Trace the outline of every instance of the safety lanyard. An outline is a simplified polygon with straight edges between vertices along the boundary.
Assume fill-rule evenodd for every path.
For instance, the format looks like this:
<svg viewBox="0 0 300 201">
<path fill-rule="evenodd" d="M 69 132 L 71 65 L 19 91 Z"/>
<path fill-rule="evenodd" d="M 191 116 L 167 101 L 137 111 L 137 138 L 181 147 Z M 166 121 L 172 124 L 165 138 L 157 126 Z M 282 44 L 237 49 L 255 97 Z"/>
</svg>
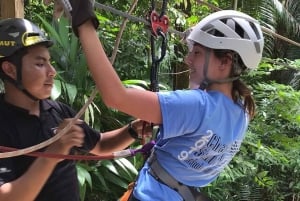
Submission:
<svg viewBox="0 0 300 201">
<path fill-rule="evenodd" d="M 163 0 L 160 14 L 157 13 L 155 6 L 155 1 L 153 0 L 151 2 L 151 10 L 147 16 L 147 20 L 149 21 L 151 32 L 150 38 L 151 56 L 152 61 L 151 65 L 150 78 L 150 90 L 154 92 L 158 92 L 159 90 L 158 72 L 160 63 L 164 58 L 166 53 L 167 43 L 167 39 L 166 34 L 168 30 L 169 23 L 169 19 L 165 14 L 167 7 L 167 0 Z M 156 54 L 156 47 L 155 42 L 159 39 L 161 40 L 160 49 L 160 55 L 159 58 Z M 156 138 L 157 130 L 158 129 L 154 129 L 152 140 Z M 148 143 L 147 142 L 147 140 L 142 135 L 142 144 Z M 154 127 L 152 123 L 152 128 Z"/>
<path fill-rule="evenodd" d="M 167 44 L 167 39 L 166 34 L 168 30 L 169 23 L 169 19 L 165 14 L 167 6 L 167 0 L 163 0 L 162 4 L 161 13 L 159 14 L 157 13 L 154 0 L 152 0 L 151 3 L 151 10 L 149 13 L 148 19 L 150 23 L 151 29 L 150 46 L 151 44 L 151 56 L 152 60 L 150 78 L 151 83 L 150 84 L 151 90 L 155 92 L 159 91 L 158 76 L 158 70 L 160 62 L 162 61 L 165 56 L 166 52 Z M 156 54 L 156 48 L 155 43 L 160 36 L 161 39 L 160 51 L 161 53 L 159 58 Z"/>
<path fill-rule="evenodd" d="M 145 155 L 143 156 L 148 156 L 151 152 L 152 148 L 155 144 L 154 141 L 151 141 L 146 144 L 140 148 L 136 149 L 128 149 L 114 152 L 109 154 L 93 155 L 70 155 L 58 154 L 42 152 L 36 151 L 28 153 L 22 154 L 25 155 L 31 156 L 35 157 L 54 158 L 60 159 L 77 160 L 108 160 L 122 158 L 128 157 L 132 157 L 139 153 Z M 17 151 L 18 149 L 10 147 L 0 146 L 0 152 L 6 152 Z"/>
</svg>

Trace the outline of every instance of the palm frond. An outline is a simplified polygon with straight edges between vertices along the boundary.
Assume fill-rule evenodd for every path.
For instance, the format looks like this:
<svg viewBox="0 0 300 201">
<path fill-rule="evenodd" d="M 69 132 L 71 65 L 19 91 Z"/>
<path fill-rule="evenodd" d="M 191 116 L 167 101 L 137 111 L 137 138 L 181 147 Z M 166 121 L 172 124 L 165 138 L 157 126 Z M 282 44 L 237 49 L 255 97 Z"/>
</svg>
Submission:
<svg viewBox="0 0 300 201">
<path fill-rule="evenodd" d="M 300 18 L 299 16 L 300 2 L 296 0 L 287 0 L 284 5 L 278 0 L 271 0 L 267 1 L 263 1 L 260 8 L 261 14 L 261 21 L 262 25 L 285 37 L 299 42 L 300 34 Z M 270 36 L 266 36 L 265 39 L 266 43 L 265 44 L 265 56 L 273 58 L 287 58 L 292 59 L 300 57 L 300 47 L 295 47 L 284 41 L 280 39 Z"/>
</svg>

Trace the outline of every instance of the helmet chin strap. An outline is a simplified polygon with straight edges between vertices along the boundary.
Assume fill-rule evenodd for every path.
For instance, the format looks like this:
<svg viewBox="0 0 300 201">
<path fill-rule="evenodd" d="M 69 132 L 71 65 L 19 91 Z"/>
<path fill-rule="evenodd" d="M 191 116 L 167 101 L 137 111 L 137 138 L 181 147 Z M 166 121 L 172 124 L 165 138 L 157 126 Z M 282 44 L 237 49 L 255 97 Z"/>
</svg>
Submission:
<svg viewBox="0 0 300 201">
<path fill-rule="evenodd" d="M 28 90 L 25 89 L 22 83 L 22 79 L 21 76 L 22 78 L 21 71 L 21 66 L 19 66 L 17 71 L 17 78 L 16 82 L 14 79 L 13 82 L 14 80 L 13 84 L 21 91 L 27 96 L 34 101 L 38 101 L 39 99 L 31 94 Z M 20 73 L 20 77 L 19 75 Z"/>
<path fill-rule="evenodd" d="M 8 76 L 4 73 L 5 79 L 10 82 L 17 88 L 21 91 L 27 96 L 31 99 L 35 101 L 36 101 L 40 100 L 38 98 L 34 96 L 26 90 L 22 84 L 22 63 L 21 65 L 22 58 L 25 54 L 24 52 L 15 56 L 11 62 L 16 66 L 17 72 L 17 79 L 15 80 Z"/>
<path fill-rule="evenodd" d="M 225 83 L 232 82 L 240 78 L 239 77 L 239 76 L 232 77 L 218 80 L 213 80 L 208 78 L 207 75 L 208 68 L 209 64 L 209 60 L 211 52 L 211 49 L 207 48 L 206 47 L 205 56 L 205 61 L 203 70 L 204 75 L 204 79 L 200 84 L 199 89 L 203 90 L 207 89 L 207 87 L 211 84 L 216 83 L 220 84 Z"/>
<path fill-rule="evenodd" d="M 31 94 L 21 85 L 19 85 L 20 87 L 17 86 L 18 90 L 19 89 L 26 95 L 31 99 L 34 101 L 36 101 L 41 100 L 37 98 Z"/>
<path fill-rule="evenodd" d="M 211 52 L 211 49 L 206 48 L 205 55 L 205 61 L 203 71 L 204 79 L 200 84 L 199 89 L 204 90 L 210 85 L 208 84 L 211 84 L 210 80 L 208 79 L 207 74 L 209 64 L 209 60 Z"/>
<path fill-rule="evenodd" d="M 34 96 L 27 91 L 23 86 L 21 82 L 22 81 L 17 81 L 8 76 L 4 76 L 6 77 L 5 79 L 10 82 L 17 88 L 21 91 L 31 99 L 35 101 L 36 101 L 40 100 Z"/>
</svg>

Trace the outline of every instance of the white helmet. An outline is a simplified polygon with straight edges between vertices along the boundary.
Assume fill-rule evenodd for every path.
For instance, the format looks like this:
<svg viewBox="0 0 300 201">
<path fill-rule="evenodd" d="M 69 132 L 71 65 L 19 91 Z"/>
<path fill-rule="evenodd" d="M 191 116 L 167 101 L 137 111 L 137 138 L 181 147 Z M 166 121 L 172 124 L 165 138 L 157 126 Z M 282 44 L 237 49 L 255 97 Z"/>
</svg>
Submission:
<svg viewBox="0 0 300 201">
<path fill-rule="evenodd" d="M 249 16 L 243 13 L 233 10 L 222 10 L 214 13 L 202 19 L 197 25 L 193 27 L 190 33 L 187 38 L 187 43 L 198 43 L 206 47 L 213 49 L 221 49 L 232 50 L 236 52 L 241 58 L 245 66 L 250 69 L 255 69 L 258 65 L 262 57 L 262 54 L 264 43 L 263 35 L 259 24 L 256 20 Z"/>
</svg>

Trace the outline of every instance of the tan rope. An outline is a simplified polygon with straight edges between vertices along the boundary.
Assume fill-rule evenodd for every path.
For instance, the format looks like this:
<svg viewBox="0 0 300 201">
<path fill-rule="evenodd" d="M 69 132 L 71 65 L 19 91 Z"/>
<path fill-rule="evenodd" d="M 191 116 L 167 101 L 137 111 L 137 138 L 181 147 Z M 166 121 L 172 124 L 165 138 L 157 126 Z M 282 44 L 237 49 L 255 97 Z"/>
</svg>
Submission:
<svg viewBox="0 0 300 201">
<path fill-rule="evenodd" d="M 124 18 L 119 32 L 117 38 L 115 42 L 114 49 L 114 50 L 118 49 L 120 43 L 121 37 L 125 29 L 126 25 L 128 21 L 128 18 Z M 138 0 L 134 0 L 134 1 L 131 6 L 128 12 L 129 16 L 132 13 L 137 4 Z M 114 51 L 112 54 L 111 59 L 110 57 L 110 62 L 113 63 L 114 63 L 117 53 L 117 51 Z"/>
<path fill-rule="evenodd" d="M 2 153 L 0 153 L 0 158 L 6 158 L 11 157 L 28 154 L 28 153 L 33 152 L 40 149 L 45 147 L 56 141 L 62 137 L 66 132 L 68 132 L 72 125 L 80 118 L 87 108 L 94 98 L 97 93 L 97 91 L 98 90 L 94 89 L 91 95 L 88 100 L 81 109 L 75 116 L 67 125 L 65 128 L 60 131 L 55 135 L 51 138 L 39 144 L 19 150 Z"/>
</svg>

